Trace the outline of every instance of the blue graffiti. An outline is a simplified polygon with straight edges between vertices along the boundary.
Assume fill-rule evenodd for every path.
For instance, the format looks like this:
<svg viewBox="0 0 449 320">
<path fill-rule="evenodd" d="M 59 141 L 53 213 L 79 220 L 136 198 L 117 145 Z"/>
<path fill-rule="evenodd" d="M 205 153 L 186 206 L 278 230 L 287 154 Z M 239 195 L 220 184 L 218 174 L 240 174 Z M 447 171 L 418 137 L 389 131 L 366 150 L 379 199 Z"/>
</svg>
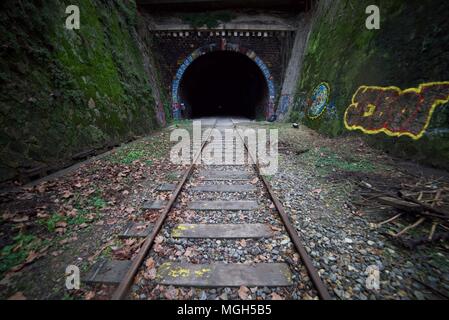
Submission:
<svg viewBox="0 0 449 320">
<path fill-rule="evenodd" d="M 290 105 L 292 102 L 292 97 L 288 94 L 284 94 L 286 95 L 282 95 L 280 99 L 279 106 L 277 113 L 278 115 L 282 115 L 286 113 L 287 113 L 288 110 Z"/>
<path fill-rule="evenodd" d="M 337 119 L 338 117 L 337 109 L 334 103 L 329 103 L 327 106 L 327 114 L 328 118 L 333 119 Z"/>
<path fill-rule="evenodd" d="M 308 113 L 309 118 L 313 119 L 317 119 L 318 118 L 322 115 L 326 108 L 329 100 L 330 90 L 329 86 L 328 84 L 323 82 L 324 83 L 319 84 L 313 91 L 311 99 L 311 104 Z"/>
<path fill-rule="evenodd" d="M 220 50 L 236 51 L 246 55 L 255 62 L 262 72 L 267 82 L 269 98 L 266 113 L 267 118 L 271 117 L 274 113 L 274 103 L 276 94 L 274 82 L 272 81 L 272 77 L 268 68 L 262 60 L 256 55 L 254 51 L 241 47 L 237 44 L 230 43 L 226 43 L 223 48 L 219 47 L 215 43 L 200 48 L 196 50 L 186 58 L 177 71 L 174 79 L 172 83 L 172 105 L 173 115 L 175 119 L 181 119 L 181 105 L 178 93 L 181 80 L 185 72 L 190 65 L 196 58 L 209 52 Z"/>
</svg>

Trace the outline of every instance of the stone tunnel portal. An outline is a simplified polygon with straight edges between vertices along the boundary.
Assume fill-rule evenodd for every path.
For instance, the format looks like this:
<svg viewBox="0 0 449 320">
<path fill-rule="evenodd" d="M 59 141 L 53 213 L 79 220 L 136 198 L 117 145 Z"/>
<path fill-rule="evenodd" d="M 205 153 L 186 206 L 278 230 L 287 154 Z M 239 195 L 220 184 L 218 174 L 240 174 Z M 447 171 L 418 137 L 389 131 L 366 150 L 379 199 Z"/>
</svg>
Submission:
<svg viewBox="0 0 449 320">
<path fill-rule="evenodd" d="M 183 118 L 195 118 L 213 116 L 226 116 L 243 117 L 251 119 L 264 117 L 269 98 L 268 85 L 263 73 L 257 64 L 245 54 L 231 51 L 215 51 L 202 55 L 193 61 L 186 70 L 180 82 L 178 94 L 180 99 L 184 105 Z"/>
</svg>

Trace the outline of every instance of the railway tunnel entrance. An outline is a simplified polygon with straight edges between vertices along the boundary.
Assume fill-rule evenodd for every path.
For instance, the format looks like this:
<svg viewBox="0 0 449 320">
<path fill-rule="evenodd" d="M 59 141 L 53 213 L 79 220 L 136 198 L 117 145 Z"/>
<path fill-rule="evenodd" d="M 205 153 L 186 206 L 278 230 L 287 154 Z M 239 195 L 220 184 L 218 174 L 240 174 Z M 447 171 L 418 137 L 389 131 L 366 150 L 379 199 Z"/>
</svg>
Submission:
<svg viewBox="0 0 449 320">
<path fill-rule="evenodd" d="M 269 89 L 266 76 L 256 62 L 245 54 L 232 51 L 213 51 L 200 56 L 191 62 L 180 79 L 178 91 L 179 100 L 183 105 L 182 112 L 184 118 L 194 118 L 216 116 L 224 116 L 243 117 L 251 119 L 265 117 L 267 106 L 269 102 Z"/>
</svg>

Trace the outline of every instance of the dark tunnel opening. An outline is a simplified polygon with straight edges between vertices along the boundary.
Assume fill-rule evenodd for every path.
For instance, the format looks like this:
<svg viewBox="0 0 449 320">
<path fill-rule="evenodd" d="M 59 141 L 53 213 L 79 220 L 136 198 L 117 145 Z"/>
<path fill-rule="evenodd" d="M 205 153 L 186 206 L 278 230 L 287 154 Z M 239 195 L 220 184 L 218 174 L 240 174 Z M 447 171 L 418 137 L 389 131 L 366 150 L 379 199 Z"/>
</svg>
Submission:
<svg viewBox="0 0 449 320">
<path fill-rule="evenodd" d="M 267 82 L 262 72 L 255 62 L 245 55 L 237 52 L 225 51 L 216 51 L 202 56 L 193 61 L 186 70 L 181 80 L 179 88 L 179 95 L 185 106 L 184 117 L 189 118 L 194 118 L 216 116 L 230 116 L 254 119 L 264 116 L 264 110 L 268 100 Z"/>
</svg>

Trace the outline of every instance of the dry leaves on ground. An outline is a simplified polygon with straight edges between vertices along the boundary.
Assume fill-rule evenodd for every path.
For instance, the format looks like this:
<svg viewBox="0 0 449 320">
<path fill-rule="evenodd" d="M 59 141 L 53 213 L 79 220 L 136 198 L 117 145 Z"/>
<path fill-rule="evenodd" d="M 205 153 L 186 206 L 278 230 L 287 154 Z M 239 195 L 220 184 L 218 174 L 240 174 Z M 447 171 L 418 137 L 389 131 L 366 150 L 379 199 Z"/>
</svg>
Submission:
<svg viewBox="0 0 449 320">
<path fill-rule="evenodd" d="M 244 300 L 248 300 L 250 291 L 247 287 L 243 286 L 241 286 L 238 291 L 238 296 L 239 294 L 240 299 Z"/>
</svg>

